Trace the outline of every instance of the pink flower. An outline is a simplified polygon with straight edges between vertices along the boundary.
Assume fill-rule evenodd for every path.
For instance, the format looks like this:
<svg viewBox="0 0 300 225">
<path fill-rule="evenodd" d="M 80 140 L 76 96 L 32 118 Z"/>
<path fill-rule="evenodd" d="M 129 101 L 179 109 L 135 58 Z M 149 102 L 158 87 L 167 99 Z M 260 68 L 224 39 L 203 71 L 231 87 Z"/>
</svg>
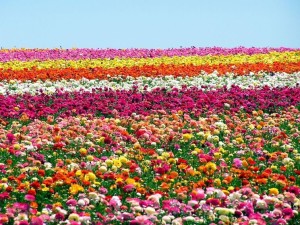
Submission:
<svg viewBox="0 0 300 225">
<path fill-rule="evenodd" d="M 288 224 L 286 220 L 281 218 L 279 219 L 274 223 L 272 224 L 277 225 L 284 225 Z"/>
<path fill-rule="evenodd" d="M 121 205 L 122 205 L 122 202 L 121 202 L 119 197 L 117 196 L 113 196 L 109 202 L 109 205 L 114 208 L 114 209 L 119 210 Z"/>
<path fill-rule="evenodd" d="M 284 218 L 289 219 L 293 217 L 294 215 L 294 213 L 292 209 L 290 208 L 284 208 L 283 210 L 282 208 L 282 212 L 284 216 Z"/>
<path fill-rule="evenodd" d="M 124 192 L 133 192 L 131 191 L 135 190 L 135 186 L 132 184 L 128 184 L 123 187 Z"/>
<path fill-rule="evenodd" d="M 43 225 L 43 220 L 39 217 L 33 217 L 30 223 L 30 225 Z"/>
<path fill-rule="evenodd" d="M 233 158 L 233 166 L 238 167 L 236 168 L 241 168 L 242 166 L 242 162 L 239 158 L 235 158 L 234 160 Z"/>
<path fill-rule="evenodd" d="M 153 225 L 155 224 L 151 221 L 150 221 L 148 216 L 142 215 L 141 216 L 137 216 L 135 219 L 130 222 L 130 225 Z"/>
<path fill-rule="evenodd" d="M 201 200 L 205 198 L 205 194 L 203 189 L 196 189 L 192 191 L 191 194 L 192 200 L 197 200 L 197 201 Z"/>
<path fill-rule="evenodd" d="M 29 208 L 29 204 L 25 203 L 17 202 L 13 204 L 12 210 L 25 211 L 27 211 Z"/>
<path fill-rule="evenodd" d="M 76 206 L 77 205 L 77 201 L 74 199 L 69 199 L 66 203 L 69 207 L 69 205 L 73 206 Z"/>
<path fill-rule="evenodd" d="M 9 198 L 9 193 L 8 192 L 4 192 L 0 194 L 0 200 L 4 200 Z"/>
<path fill-rule="evenodd" d="M 6 135 L 9 142 L 11 143 L 14 142 L 12 141 L 16 139 L 15 138 L 14 134 L 10 133 L 9 133 Z"/>
<path fill-rule="evenodd" d="M 30 201 L 31 202 L 36 200 L 34 199 L 36 199 L 34 195 L 28 194 L 26 195 L 25 196 L 25 200 Z"/>
</svg>

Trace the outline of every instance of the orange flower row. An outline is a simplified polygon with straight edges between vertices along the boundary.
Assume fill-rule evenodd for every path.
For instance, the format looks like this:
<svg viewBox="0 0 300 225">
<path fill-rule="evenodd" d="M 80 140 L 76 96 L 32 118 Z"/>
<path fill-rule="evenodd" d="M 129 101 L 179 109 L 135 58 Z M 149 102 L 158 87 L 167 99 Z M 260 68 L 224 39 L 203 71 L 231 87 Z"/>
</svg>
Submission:
<svg viewBox="0 0 300 225">
<path fill-rule="evenodd" d="M 12 79 L 23 80 L 47 80 L 74 79 L 78 80 L 83 78 L 92 79 L 107 79 L 108 75 L 112 76 L 125 75 L 136 77 L 143 76 L 152 77 L 162 75 L 185 76 L 197 76 L 203 71 L 210 73 L 217 71 L 220 75 L 224 75 L 227 73 L 233 73 L 239 75 L 246 75 L 251 72 L 256 73 L 260 71 L 271 72 L 282 72 L 291 73 L 300 71 L 300 62 L 291 63 L 281 62 L 276 62 L 272 64 L 258 63 L 228 64 L 208 65 L 164 65 L 164 64 L 157 66 L 151 65 L 127 67 L 119 67 L 106 69 L 101 67 L 93 68 L 83 68 L 77 69 L 73 68 L 57 69 L 36 69 L 38 68 L 19 70 L 12 70 L 10 69 L 6 70 L 0 69 L 0 80 L 8 80 Z"/>
</svg>

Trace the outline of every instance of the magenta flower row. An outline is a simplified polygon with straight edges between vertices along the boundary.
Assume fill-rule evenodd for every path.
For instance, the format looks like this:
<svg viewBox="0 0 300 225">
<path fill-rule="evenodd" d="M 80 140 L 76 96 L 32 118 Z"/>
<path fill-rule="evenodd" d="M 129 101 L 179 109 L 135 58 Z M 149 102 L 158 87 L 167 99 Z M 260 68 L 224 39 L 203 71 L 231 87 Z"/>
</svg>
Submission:
<svg viewBox="0 0 300 225">
<path fill-rule="evenodd" d="M 209 114 L 212 113 L 221 113 L 225 110 L 229 110 L 235 112 L 242 110 L 250 112 L 257 109 L 272 111 L 277 111 L 279 107 L 284 107 L 300 104 L 300 88 L 281 88 L 271 89 L 267 87 L 260 89 L 251 89 L 243 90 L 238 87 L 234 87 L 229 90 L 225 88 L 214 91 L 205 92 L 197 88 L 167 91 L 163 89 L 156 89 L 150 92 L 141 93 L 136 90 L 126 91 L 118 91 L 95 89 L 93 93 L 84 92 L 62 93 L 57 93 L 51 96 L 43 94 L 33 96 L 26 94 L 22 96 L 15 95 L 5 96 L 0 96 L 0 114 L 2 118 L 18 118 L 25 114 L 31 118 L 38 118 L 50 115 L 59 115 L 63 117 L 82 114 L 107 115 L 118 114 L 122 116 L 127 116 L 135 113 L 145 115 L 159 112 L 163 113 L 166 112 L 179 111 L 188 112 L 197 116 L 203 113 Z"/>
<path fill-rule="evenodd" d="M 191 47 L 192 48 L 156 49 L 28 49 L 6 50 L 0 50 L 0 62 L 5 62 L 15 60 L 23 61 L 38 60 L 53 60 L 57 59 L 74 60 L 84 59 L 109 58 L 113 58 L 117 57 L 122 58 L 150 58 L 166 56 L 172 57 L 173 56 L 188 56 L 197 55 L 201 56 L 210 55 L 220 55 L 243 54 L 251 55 L 256 54 L 266 54 L 273 51 L 279 52 L 292 51 L 300 50 L 298 49 L 280 47 L 282 48 L 248 48 L 244 47 L 228 48 L 215 47 L 209 48 L 201 48 Z"/>
</svg>

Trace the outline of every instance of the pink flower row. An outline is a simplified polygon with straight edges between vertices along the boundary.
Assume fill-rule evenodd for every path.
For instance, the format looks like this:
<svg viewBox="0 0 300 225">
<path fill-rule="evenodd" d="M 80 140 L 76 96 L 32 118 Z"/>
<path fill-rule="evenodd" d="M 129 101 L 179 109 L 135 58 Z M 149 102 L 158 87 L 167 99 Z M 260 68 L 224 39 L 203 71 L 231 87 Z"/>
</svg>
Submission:
<svg viewBox="0 0 300 225">
<path fill-rule="evenodd" d="M 95 89 L 92 93 L 87 92 L 57 93 L 51 96 L 43 94 L 32 96 L 28 94 L 20 96 L 16 95 L 0 96 L 0 114 L 2 118 L 18 118 L 25 114 L 30 118 L 37 118 L 44 117 L 48 115 L 59 115 L 63 117 L 80 114 L 109 115 L 118 114 L 121 116 L 127 116 L 135 113 L 145 115 L 158 112 L 163 113 L 180 110 L 198 116 L 203 113 L 221 113 L 227 110 L 234 112 L 241 110 L 250 111 L 258 109 L 274 112 L 283 107 L 300 104 L 300 88 L 277 88 L 271 89 L 267 86 L 262 89 L 248 89 L 244 90 L 235 86 L 228 90 L 225 88 L 206 92 L 196 88 L 184 88 L 180 90 L 176 89 L 169 91 L 159 88 L 141 93 L 136 90 L 124 91 L 126 90 L 116 91 L 99 89 Z"/>
<path fill-rule="evenodd" d="M 85 59 L 108 58 L 113 58 L 117 57 L 122 58 L 150 58 L 166 56 L 172 57 L 173 56 L 188 56 L 197 55 L 201 56 L 210 55 L 220 55 L 243 54 L 251 55 L 256 54 L 266 54 L 273 51 L 279 52 L 292 51 L 300 50 L 298 49 L 280 47 L 282 48 L 247 48 L 243 47 L 229 48 L 214 47 L 210 48 L 201 48 L 191 47 L 192 48 L 156 49 L 27 49 L 5 50 L 0 51 L 0 62 L 4 62 L 16 60 L 22 61 L 39 60 L 45 61 L 46 60 L 54 60 L 58 59 L 73 60 Z"/>
</svg>

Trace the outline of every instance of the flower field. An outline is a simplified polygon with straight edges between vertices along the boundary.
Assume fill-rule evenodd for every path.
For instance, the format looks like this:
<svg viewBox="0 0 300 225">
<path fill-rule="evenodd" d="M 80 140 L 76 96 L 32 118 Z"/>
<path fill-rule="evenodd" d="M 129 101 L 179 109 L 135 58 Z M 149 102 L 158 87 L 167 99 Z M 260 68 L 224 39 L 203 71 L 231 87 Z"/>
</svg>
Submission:
<svg viewBox="0 0 300 225">
<path fill-rule="evenodd" d="M 57 224 L 83 225 L 88 224 L 102 225 L 113 224 L 146 225 L 159 224 L 168 225 L 202 224 L 217 225 L 273 225 L 300 224 L 300 49 L 280 48 L 191 48 L 174 49 L 0 49 L 0 224 L 30 225 Z"/>
</svg>

